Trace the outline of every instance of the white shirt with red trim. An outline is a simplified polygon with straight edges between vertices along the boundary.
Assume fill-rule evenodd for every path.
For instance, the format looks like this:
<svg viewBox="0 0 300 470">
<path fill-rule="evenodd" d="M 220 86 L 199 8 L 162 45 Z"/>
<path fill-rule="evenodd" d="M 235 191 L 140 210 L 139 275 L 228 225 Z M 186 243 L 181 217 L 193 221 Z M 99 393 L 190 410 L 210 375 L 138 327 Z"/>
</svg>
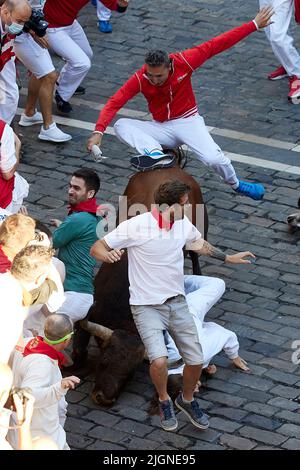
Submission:
<svg viewBox="0 0 300 470">
<path fill-rule="evenodd" d="M 162 304 L 169 298 L 180 294 L 185 295 L 183 270 L 184 262 L 183 248 L 186 243 L 201 239 L 201 234 L 185 215 L 182 220 L 175 221 L 171 230 L 160 229 L 157 221 L 151 213 L 147 212 L 123 222 L 114 230 L 103 238 L 110 248 L 115 249 L 128 248 L 128 265 L 130 300 L 130 305 L 145 305 Z"/>
<path fill-rule="evenodd" d="M 257 30 L 256 22 L 252 21 L 241 26 L 224 33 L 202 44 L 178 53 L 171 54 L 172 69 L 166 82 L 160 86 L 156 86 L 151 84 L 146 74 L 146 67 L 145 65 L 134 74 L 108 101 L 101 112 L 95 127 L 95 131 L 103 133 L 117 112 L 131 99 L 140 92 L 144 95 L 148 103 L 148 107 L 155 121 L 162 122 L 169 120 L 181 118 L 186 118 L 197 113 L 197 105 L 191 82 L 192 73 L 204 63 L 208 59 L 231 47 L 253 32 Z"/>
</svg>

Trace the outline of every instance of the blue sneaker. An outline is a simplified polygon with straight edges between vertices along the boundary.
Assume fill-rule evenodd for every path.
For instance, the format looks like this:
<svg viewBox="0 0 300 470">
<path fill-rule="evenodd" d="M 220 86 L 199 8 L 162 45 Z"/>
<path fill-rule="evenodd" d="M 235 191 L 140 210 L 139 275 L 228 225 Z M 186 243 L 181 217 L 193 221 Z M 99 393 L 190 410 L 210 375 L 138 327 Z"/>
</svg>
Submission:
<svg viewBox="0 0 300 470">
<path fill-rule="evenodd" d="M 159 403 L 159 409 L 161 425 L 164 430 L 169 431 L 174 431 L 178 428 L 178 423 L 175 415 L 172 401 L 170 399 L 160 402 Z"/>
<path fill-rule="evenodd" d="M 97 6 L 97 0 L 91 0 L 91 4 L 95 7 Z"/>
<path fill-rule="evenodd" d="M 249 197 L 255 200 L 261 200 L 263 197 L 265 192 L 264 188 L 262 184 L 252 183 L 247 182 L 239 180 L 239 185 L 237 189 L 235 189 L 236 193 Z"/>
<path fill-rule="evenodd" d="M 105 33 L 112 33 L 112 26 L 110 22 L 109 21 L 99 20 L 98 27 L 99 27 L 99 31 Z"/>
</svg>

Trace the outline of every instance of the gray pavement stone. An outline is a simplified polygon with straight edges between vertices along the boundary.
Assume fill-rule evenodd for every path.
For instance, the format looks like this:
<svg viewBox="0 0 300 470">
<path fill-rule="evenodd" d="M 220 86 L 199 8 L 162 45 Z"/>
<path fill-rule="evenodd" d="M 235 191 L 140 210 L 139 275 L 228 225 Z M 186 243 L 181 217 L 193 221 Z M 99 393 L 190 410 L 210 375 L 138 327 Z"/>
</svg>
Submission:
<svg viewBox="0 0 300 470">
<path fill-rule="evenodd" d="M 246 425 L 247 424 L 260 428 L 262 428 L 268 430 L 273 431 L 280 427 L 282 423 L 279 421 L 275 419 L 271 419 L 257 414 L 250 414 L 244 418 L 243 421 Z"/>
<path fill-rule="evenodd" d="M 256 445 L 256 442 L 250 440 L 242 437 L 230 435 L 231 434 L 223 434 L 220 438 L 220 443 L 225 446 L 230 449 L 243 450 L 249 450 L 253 449 Z"/>
<path fill-rule="evenodd" d="M 254 402 L 248 402 L 244 407 L 244 409 L 258 414 L 263 416 L 270 417 L 274 415 L 278 410 L 276 407 L 271 406 L 264 403 Z"/>
<path fill-rule="evenodd" d="M 292 439 L 288 439 L 282 446 L 284 449 L 291 450 L 300 450 L 300 441 L 299 439 L 295 439 L 291 438 Z"/>
<path fill-rule="evenodd" d="M 246 426 L 238 430 L 238 432 L 244 437 L 248 437 L 247 438 L 262 442 L 266 444 L 280 445 L 281 444 L 286 440 L 287 440 L 286 436 L 278 434 L 273 432 L 267 431 L 252 427 L 248 426 Z M 280 431 L 280 427 L 278 431 Z"/>
</svg>

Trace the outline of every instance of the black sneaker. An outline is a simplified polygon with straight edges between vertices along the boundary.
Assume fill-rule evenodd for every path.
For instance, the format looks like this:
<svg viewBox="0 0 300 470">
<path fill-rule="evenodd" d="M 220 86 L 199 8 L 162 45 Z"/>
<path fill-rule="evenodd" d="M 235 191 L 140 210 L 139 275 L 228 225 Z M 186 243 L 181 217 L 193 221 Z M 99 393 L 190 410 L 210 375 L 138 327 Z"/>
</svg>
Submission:
<svg viewBox="0 0 300 470">
<path fill-rule="evenodd" d="M 173 431 L 177 429 L 178 425 L 178 423 L 175 414 L 172 401 L 171 402 L 171 399 L 163 401 L 159 401 L 159 408 L 161 425 L 164 430 L 169 431 Z"/>
<path fill-rule="evenodd" d="M 57 106 L 58 111 L 59 111 L 66 114 L 70 113 L 72 111 L 72 107 L 69 102 L 64 101 L 61 97 L 57 91 L 55 93 L 55 98 Z"/>
<path fill-rule="evenodd" d="M 74 95 L 81 95 L 85 94 L 86 89 L 84 87 L 80 86 L 75 90 Z"/>
<path fill-rule="evenodd" d="M 148 155 L 139 155 L 131 158 L 130 162 L 133 167 L 140 171 L 148 171 L 158 169 L 167 168 L 171 167 L 175 165 L 175 156 L 168 154 L 164 154 L 160 157 L 156 158 L 152 158 Z"/>
<path fill-rule="evenodd" d="M 191 422 L 194 426 L 200 429 L 206 429 L 209 427 L 209 423 L 207 415 L 203 413 L 196 399 L 195 399 L 190 403 L 184 403 L 182 397 L 182 393 L 176 398 L 175 403 L 176 407 L 187 415 Z"/>
</svg>

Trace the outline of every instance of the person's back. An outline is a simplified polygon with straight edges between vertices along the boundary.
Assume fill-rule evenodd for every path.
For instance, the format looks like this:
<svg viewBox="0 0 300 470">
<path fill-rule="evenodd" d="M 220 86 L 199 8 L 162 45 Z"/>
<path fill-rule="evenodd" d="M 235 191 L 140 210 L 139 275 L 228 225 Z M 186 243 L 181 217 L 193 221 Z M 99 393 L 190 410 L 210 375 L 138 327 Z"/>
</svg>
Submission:
<svg viewBox="0 0 300 470">
<path fill-rule="evenodd" d="M 31 388 L 35 397 L 35 404 L 31 424 L 31 432 L 33 438 L 44 436 L 50 436 L 56 442 L 60 449 L 67 449 L 69 448 L 66 442 L 66 434 L 59 421 L 59 400 L 65 401 L 64 396 L 68 389 L 62 389 L 61 384 L 62 376 L 56 360 L 49 357 L 43 354 L 32 354 L 23 358 L 16 375 L 17 386 Z"/>
<path fill-rule="evenodd" d="M 96 264 L 95 259 L 90 256 L 90 249 L 97 239 L 96 228 L 99 221 L 99 218 L 92 214 L 87 212 L 76 212 L 67 217 L 67 218 L 54 233 L 53 240 L 54 247 L 59 247 L 58 258 L 65 264 L 66 270 L 66 277 L 64 283 L 64 287 L 65 291 L 72 291 L 84 293 L 93 294 L 93 286 L 94 268 Z M 62 244 L 64 240 L 67 240 L 66 244 Z"/>
</svg>

